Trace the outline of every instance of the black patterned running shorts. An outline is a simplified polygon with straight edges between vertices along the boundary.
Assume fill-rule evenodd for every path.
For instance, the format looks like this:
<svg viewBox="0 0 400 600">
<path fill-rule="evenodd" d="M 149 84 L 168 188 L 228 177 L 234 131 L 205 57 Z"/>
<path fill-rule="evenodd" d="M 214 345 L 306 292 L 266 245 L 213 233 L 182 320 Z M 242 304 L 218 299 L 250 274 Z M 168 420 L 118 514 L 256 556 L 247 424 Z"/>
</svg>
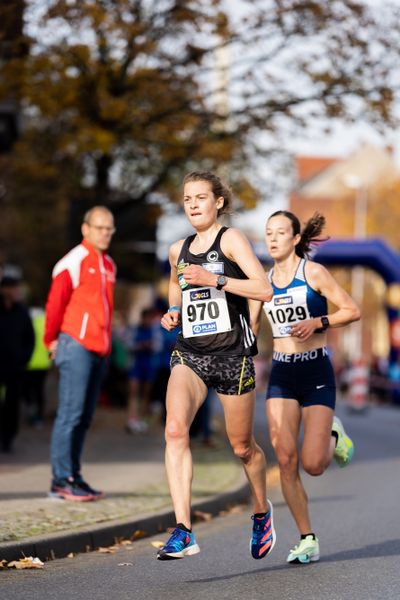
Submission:
<svg viewBox="0 0 400 600">
<path fill-rule="evenodd" d="M 177 365 L 184 365 L 188 367 L 198 375 L 208 388 L 214 388 L 217 393 L 229 395 L 240 395 L 245 394 L 255 389 L 255 372 L 253 360 L 251 356 L 222 356 L 202 355 L 174 350 L 171 355 L 170 366 L 171 369 Z"/>
</svg>

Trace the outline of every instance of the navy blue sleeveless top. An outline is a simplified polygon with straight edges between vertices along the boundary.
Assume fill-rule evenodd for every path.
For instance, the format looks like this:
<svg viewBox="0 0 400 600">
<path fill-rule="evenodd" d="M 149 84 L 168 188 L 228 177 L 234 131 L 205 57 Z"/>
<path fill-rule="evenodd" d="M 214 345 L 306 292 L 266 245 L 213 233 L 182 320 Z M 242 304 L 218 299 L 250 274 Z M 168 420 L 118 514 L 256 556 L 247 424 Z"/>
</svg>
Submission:
<svg viewBox="0 0 400 600">
<path fill-rule="evenodd" d="M 274 338 L 290 337 L 291 327 L 300 321 L 317 317 L 322 316 L 327 314 L 327 301 L 325 297 L 320 294 L 309 285 L 306 279 L 305 272 L 306 259 L 301 259 L 297 268 L 292 282 L 285 288 L 280 288 L 275 285 L 273 281 L 273 269 L 269 272 L 268 277 L 273 289 L 273 296 L 270 301 L 264 303 L 263 308 L 270 323 Z"/>
</svg>

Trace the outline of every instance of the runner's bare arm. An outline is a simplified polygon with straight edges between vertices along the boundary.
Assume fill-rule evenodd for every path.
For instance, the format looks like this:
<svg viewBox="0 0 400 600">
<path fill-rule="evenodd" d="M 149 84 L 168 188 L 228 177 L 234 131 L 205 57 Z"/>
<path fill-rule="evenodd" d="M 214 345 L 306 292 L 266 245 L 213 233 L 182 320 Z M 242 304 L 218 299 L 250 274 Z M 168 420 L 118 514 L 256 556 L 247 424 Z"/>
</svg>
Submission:
<svg viewBox="0 0 400 600">
<path fill-rule="evenodd" d="M 249 305 L 250 321 L 250 325 L 253 332 L 257 337 L 260 329 L 260 325 L 262 312 L 263 303 L 252 299 L 249 299 L 248 303 Z"/>
<path fill-rule="evenodd" d="M 169 252 L 169 260 L 171 269 L 170 274 L 169 290 L 168 294 L 170 307 L 177 307 L 180 309 L 171 310 L 164 314 L 161 320 L 161 325 L 166 329 L 170 331 L 178 326 L 180 319 L 181 295 L 181 289 L 178 281 L 177 272 L 177 260 L 184 240 L 180 240 L 171 245 Z"/>
<path fill-rule="evenodd" d="M 272 297 L 272 287 L 268 281 L 264 270 L 261 264 L 255 255 L 247 238 L 238 229 L 230 228 L 224 234 L 221 239 L 221 248 L 225 255 L 233 261 L 237 263 L 248 278 L 249 279 L 238 279 L 227 276 L 227 282 L 223 289 L 228 292 L 247 298 L 262 301 L 269 301 Z M 210 272 L 198 265 L 190 265 L 183 270 L 184 277 L 187 282 L 194 285 L 216 287 L 217 283 L 217 275 Z"/>
<path fill-rule="evenodd" d="M 341 327 L 360 319 L 360 311 L 357 305 L 349 295 L 336 281 L 327 269 L 318 263 L 307 261 L 305 275 L 310 286 L 323 296 L 338 309 L 327 315 L 330 327 Z M 302 341 L 306 341 L 316 330 L 322 326 L 321 317 L 316 317 L 307 321 L 303 321 L 293 326 L 291 333 L 292 336 L 297 336 L 302 329 Z"/>
<path fill-rule="evenodd" d="M 339 285 L 327 269 L 318 263 L 308 262 L 306 265 L 306 276 L 310 284 L 314 289 L 327 298 L 328 301 L 338 308 L 338 310 L 328 315 L 329 319 L 330 327 L 340 327 L 360 319 L 361 315 L 360 311 L 357 305 L 347 292 Z"/>
</svg>

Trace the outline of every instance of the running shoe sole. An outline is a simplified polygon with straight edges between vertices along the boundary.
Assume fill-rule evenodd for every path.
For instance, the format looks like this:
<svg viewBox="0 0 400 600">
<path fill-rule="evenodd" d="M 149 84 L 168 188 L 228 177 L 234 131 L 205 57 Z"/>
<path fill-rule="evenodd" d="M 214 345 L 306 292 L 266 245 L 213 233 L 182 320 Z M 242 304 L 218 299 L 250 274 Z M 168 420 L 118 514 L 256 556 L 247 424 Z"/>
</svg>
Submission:
<svg viewBox="0 0 400 600">
<path fill-rule="evenodd" d="M 182 551 L 174 553 L 169 553 L 157 554 L 157 559 L 160 560 L 172 560 L 184 558 L 185 556 L 189 556 L 197 554 L 201 551 L 197 543 L 187 548 L 184 548 Z"/>
<path fill-rule="evenodd" d="M 48 495 L 49 498 L 58 499 L 76 502 L 87 502 L 96 500 L 98 498 L 94 496 L 75 496 L 75 495 L 59 491 L 61 492 L 49 492 Z"/>
<path fill-rule="evenodd" d="M 311 562 L 315 562 L 319 561 L 320 557 L 320 555 L 314 555 L 310 557 L 306 554 L 307 555 L 302 555 L 298 557 L 291 561 L 286 561 L 290 564 L 308 564 Z"/>
</svg>

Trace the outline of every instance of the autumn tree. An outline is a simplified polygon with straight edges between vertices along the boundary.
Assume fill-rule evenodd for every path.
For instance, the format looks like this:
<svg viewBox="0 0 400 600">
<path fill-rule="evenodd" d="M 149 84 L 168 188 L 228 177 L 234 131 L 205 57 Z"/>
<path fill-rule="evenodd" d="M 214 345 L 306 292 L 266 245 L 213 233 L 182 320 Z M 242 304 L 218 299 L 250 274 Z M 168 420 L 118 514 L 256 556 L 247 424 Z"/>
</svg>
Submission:
<svg viewBox="0 0 400 600">
<path fill-rule="evenodd" d="M 141 215 L 137 236 L 155 221 L 159 198 L 178 198 L 182 173 L 193 168 L 212 168 L 228 175 L 238 194 L 248 206 L 257 199 L 253 165 L 280 149 L 279 136 L 304 130 L 311 120 L 325 126 L 328 118 L 365 119 L 378 124 L 391 123 L 394 94 L 391 69 L 398 45 L 396 8 L 388 4 L 376 14 L 362 2 L 338 0 L 326 3 L 309 0 L 260 0 L 223 3 L 218 0 L 54 0 L 46 3 L 30 0 L 25 13 L 24 41 L 31 51 L 25 56 L 12 56 L 1 64 L 0 99 L 12 90 L 18 97 L 25 123 L 24 132 L 10 154 L 1 156 L 3 195 L 1 200 L 7 212 L 6 225 L 0 225 L 1 239 L 18 260 L 27 264 L 27 252 L 31 260 L 30 273 L 44 287 L 43 261 L 51 264 L 66 246 L 65 223 L 93 201 L 110 204 L 116 214 L 119 232 L 115 242 L 121 244 Z"/>
</svg>

